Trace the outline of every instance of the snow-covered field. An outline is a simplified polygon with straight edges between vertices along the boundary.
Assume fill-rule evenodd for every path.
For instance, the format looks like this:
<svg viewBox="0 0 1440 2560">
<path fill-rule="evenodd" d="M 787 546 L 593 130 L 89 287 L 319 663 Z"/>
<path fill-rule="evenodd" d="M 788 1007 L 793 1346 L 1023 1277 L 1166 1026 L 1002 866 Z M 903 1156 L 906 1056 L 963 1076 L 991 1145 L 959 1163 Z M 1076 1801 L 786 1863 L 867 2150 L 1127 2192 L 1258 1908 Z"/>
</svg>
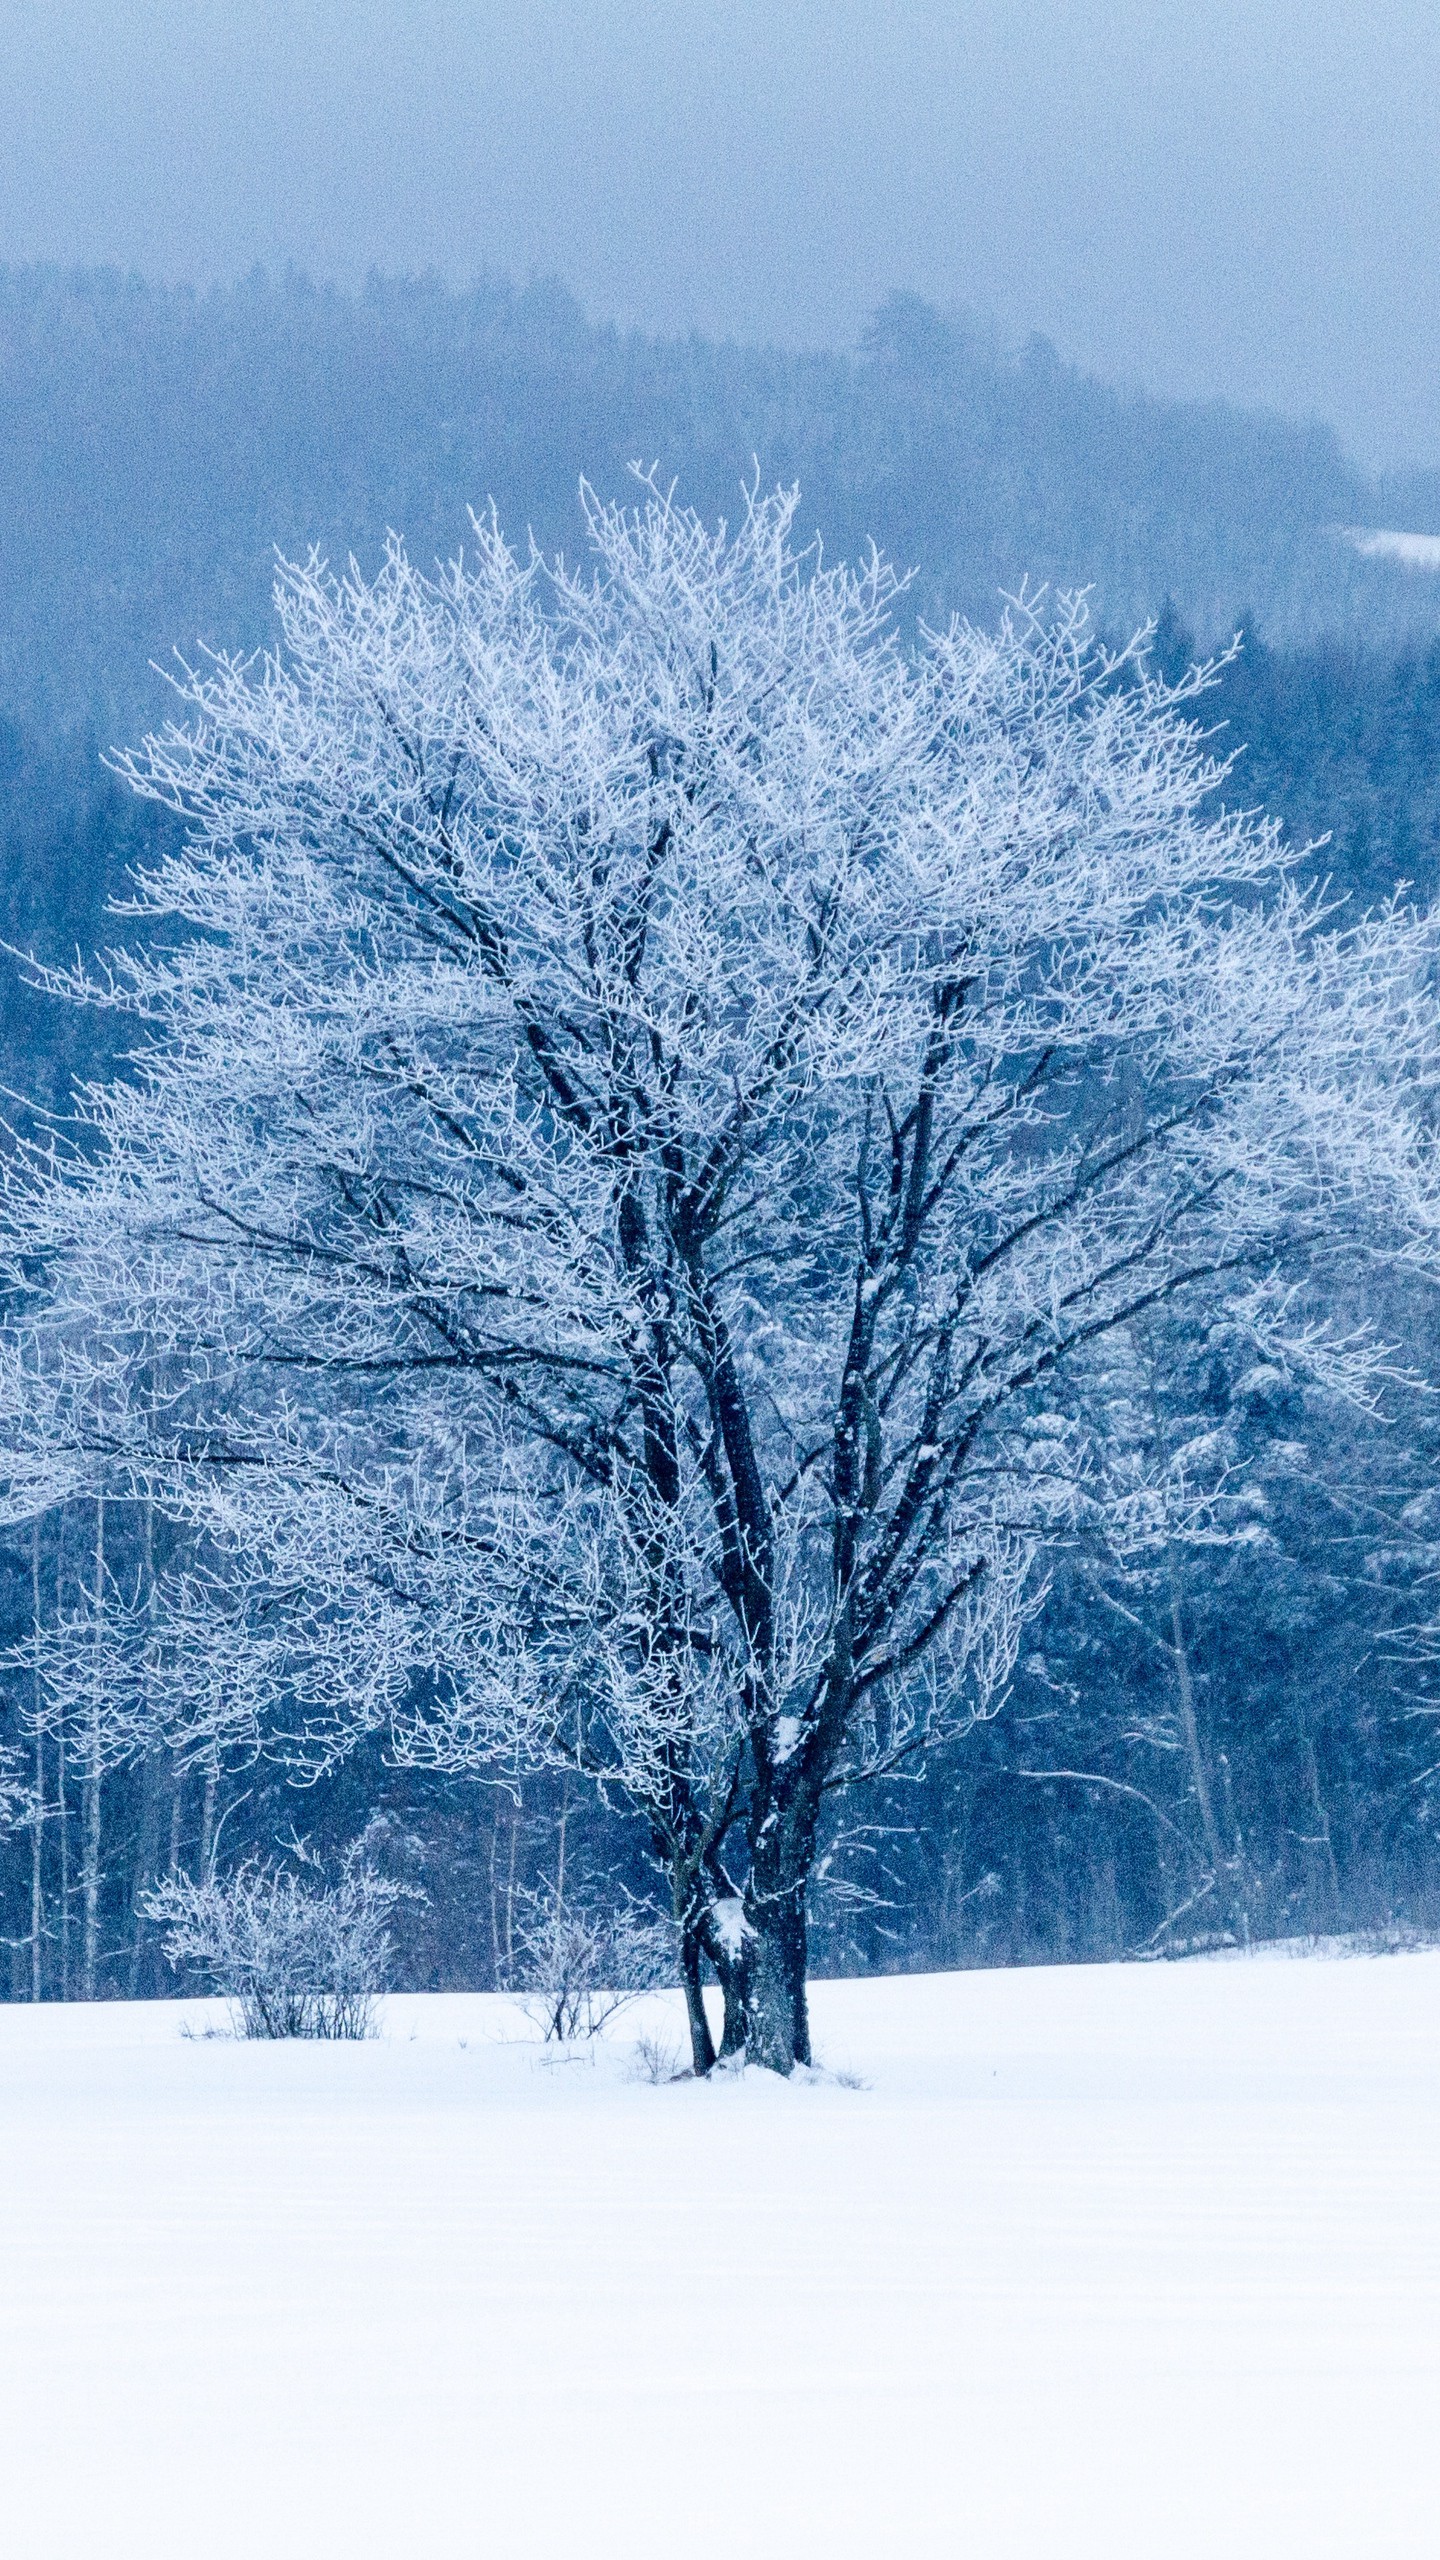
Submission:
<svg viewBox="0 0 1440 2560">
<path fill-rule="evenodd" d="M 637 2034 L 679 2035 L 678 2008 L 630 2013 L 594 2061 L 549 2064 L 506 2002 L 477 1997 L 392 1999 L 383 2042 L 350 2048 L 201 2041 L 205 2004 L 0 2010 L 0 2537 L 18 2560 L 371 2560 L 651 2560 L 651 2555 L 999 2560 L 1394 2559 L 1440 2547 L 1440 1955 L 1004 1972 L 819 1986 L 814 2010 L 825 2061 L 866 2080 L 649 2085 L 625 2074 Z"/>
</svg>

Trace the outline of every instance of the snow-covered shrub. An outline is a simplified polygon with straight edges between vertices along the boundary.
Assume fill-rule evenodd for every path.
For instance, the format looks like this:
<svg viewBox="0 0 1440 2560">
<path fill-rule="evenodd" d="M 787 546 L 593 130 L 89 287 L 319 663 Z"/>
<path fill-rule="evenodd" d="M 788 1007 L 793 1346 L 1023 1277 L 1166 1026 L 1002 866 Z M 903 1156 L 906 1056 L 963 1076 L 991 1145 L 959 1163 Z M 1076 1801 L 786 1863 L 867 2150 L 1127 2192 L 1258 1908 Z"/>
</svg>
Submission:
<svg viewBox="0 0 1440 2560">
<path fill-rule="evenodd" d="M 548 1881 L 517 1898 L 520 1909 L 510 1987 L 520 1994 L 527 2015 L 541 2028 L 546 2041 L 564 2042 L 595 2037 L 618 2011 L 650 1991 L 673 1983 L 677 1977 L 673 1929 L 655 1913 L 627 1900 L 612 1910 L 587 1897 L 567 1898 Z"/>
<path fill-rule="evenodd" d="M 643 2035 L 636 2039 L 631 2055 L 629 2076 L 636 2081 L 652 2086 L 661 2086 L 692 2076 L 689 2065 L 683 2062 L 679 2049 L 673 2042 L 662 2036 Z"/>
<path fill-rule="evenodd" d="M 398 1903 L 422 1898 L 415 1887 L 387 1878 L 352 1856 L 334 1884 L 254 1859 L 225 1878 L 176 1876 L 142 1896 L 141 1910 L 164 1929 L 163 1949 L 170 1966 L 192 1968 L 230 2001 L 241 2033 L 249 2037 L 357 2040 L 375 2033 L 377 1996 L 384 1987 L 391 1950 L 390 1924 Z"/>
</svg>

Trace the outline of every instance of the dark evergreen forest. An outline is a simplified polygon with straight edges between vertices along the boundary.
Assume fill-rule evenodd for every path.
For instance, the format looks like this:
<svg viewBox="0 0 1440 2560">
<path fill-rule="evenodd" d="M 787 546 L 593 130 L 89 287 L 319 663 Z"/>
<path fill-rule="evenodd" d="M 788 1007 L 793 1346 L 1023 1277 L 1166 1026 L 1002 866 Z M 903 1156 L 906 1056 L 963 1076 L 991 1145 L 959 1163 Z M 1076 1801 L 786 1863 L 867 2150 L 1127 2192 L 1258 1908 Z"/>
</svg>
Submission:
<svg viewBox="0 0 1440 2560">
<path fill-rule="evenodd" d="M 1362 524 L 1440 530 L 1440 474 L 1370 484 L 1323 429 L 1122 393 L 906 299 L 887 305 L 851 357 L 641 339 L 590 326 L 560 291 L 374 282 L 358 297 L 260 277 L 202 298 L 113 275 L 0 275 L 0 705 L 0 1070 L 12 1123 L 63 1111 L 71 1081 L 117 1067 L 114 1021 L 35 994 L 16 955 L 92 953 L 126 929 L 108 910 L 169 823 L 130 798 L 101 761 L 164 708 L 153 665 L 175 646 L 263 644 L 274 547 L 372 559 L 390 526 L 420 559 L 460 543 L 470 502 L 553 547 L 574 543 L 579 475 L 616 492 L 630 460 L 657 461 L 699 508 L 723 513 L 748 473 L 800 481 L 806 515 L 833 554 L 875 539 L 914 574 L 907 602 L 919 618 L 990 617 L 1021 582 L 1090 586 L 1107 629 L 1155 621 L 1155 655 L 1169 669 L 1245 630 L 1210 699 L 1238 799 L 1273 811 L 1335 901 L 1370 907 L 1400 887 L 1440 894 L 1440 578 L 1358 557 L 1339 529 Z M 833 1968 L 1076 1959 L 1287 1935 L 1426 1932 L 1440 1924 L 1439 1763 L 1425 1636 L 1440 1548 L 1440 1425 L 1429 1396 L 1399 1382 L 1384 1411 L 1356 1417 L 1262 1363 L 1200 1304 L 1127 1352 L 1109 1385 L 1117 1432 L 1207 1449 L 1227 1488 L 1231 1534 L 1208 1547 L 1160 1544 L 1142 1567 L 1064 1552 L 1006 1707 L 913 1783 L 893 1784 L 834 1840 L 816 1924 L 816 1956 Z M 406 1967 L 417 1988 L 503 1981 L 517 1887 L 557 1868 L 617 1867 L 643 1887 L 638 1847 L 609 1816 L 559 1793 L 401 1779 L 376 1755 L 306 1794 L 269 1768 L 178 1767 L 156 1753 L 79 1783 L 63 1730 L 36 1750 L 24 1677 L 9 1673 L 3 1778 L 23 1811 L 0 1842 L 1 1988 L 18 1997 L 167 1988 L 136 1894 L 157 1875 L 306 1837 L 333 1846 L 372 1822 L 428 1899 L 406 1923 Z M 138 1586 L 158 1524 L 111 1517 L 97 1586 L 95 1520 L 79 1505 L 0 1557 L 5 1630 Z M 1440 1384 L 1440 1325 L 1419 1291 L 1354 1309 Z M 79 1914 L 87 1853 L 98 1858 L 102 1922 L 92 1985 L 82 1979 Z"/>
</svg>

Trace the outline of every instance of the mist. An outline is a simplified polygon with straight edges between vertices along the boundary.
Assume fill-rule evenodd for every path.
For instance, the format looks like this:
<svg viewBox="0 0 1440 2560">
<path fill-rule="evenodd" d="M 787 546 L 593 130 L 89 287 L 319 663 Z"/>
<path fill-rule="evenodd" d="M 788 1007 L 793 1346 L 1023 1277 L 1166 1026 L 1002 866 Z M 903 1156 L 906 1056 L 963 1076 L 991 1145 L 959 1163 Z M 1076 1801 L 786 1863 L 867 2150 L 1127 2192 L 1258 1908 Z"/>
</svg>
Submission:
<svg viewBox="0 0 1440 2560">
<path fill-rule="evenodd" d="M 972 6 L 854 0 L 527 0 L 188 0 L 50 0 L 44 11 L 9 0 L 0 10 L 0 67 L 11 115 L 0 179 L 0 261 L 98 262 L 199 284 L 263 265 L 354 283 L 368 270 L 560 277 L 596 317 L 656 330 L 844 347 L 896 287 L 1050 338 L 1073 361 L 1166 394 L 1225 397 L 1332 422 L 1366 464 L 1433 461 L 1440 452 L 1440 197 L 1440 17 L 1420 0 L 1219 1 L 1190 19 L 1150 0 L 979 0 Z"/>
</svg>

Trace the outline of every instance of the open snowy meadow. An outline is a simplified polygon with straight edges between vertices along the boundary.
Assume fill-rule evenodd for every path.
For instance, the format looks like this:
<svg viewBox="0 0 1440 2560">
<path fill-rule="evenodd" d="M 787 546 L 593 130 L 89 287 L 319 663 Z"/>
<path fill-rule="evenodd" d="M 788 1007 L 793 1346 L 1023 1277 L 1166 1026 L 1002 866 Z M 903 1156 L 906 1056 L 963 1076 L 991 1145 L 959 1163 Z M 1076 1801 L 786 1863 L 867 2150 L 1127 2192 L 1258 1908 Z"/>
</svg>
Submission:
<svg viewBox="0 0 1440 2560">
<path fill-rule="evenodd" d="M 0 2012 L 5 2545 L 28 2560 L 417 2560 L 492 2552 L 512 2560 L 966 2554 L 1012 2560 L 1211 2555 L 1399 2560 L 1440 2543 L 1440 1954 L 994 1972 L 818 1985 L 814 2015 L 827 2074 L 653 2083 L 657 2044 L 682 2049 L 680 2003 L 651 2000 L 574 2061 L 541 2049 L 512 2003 L 483 1996 L 392 1998 L 370 2045 L 254 2045 L 204 2035 L 224 2014 L 214 2003 L 9 2007 Z"/>
</svg>

